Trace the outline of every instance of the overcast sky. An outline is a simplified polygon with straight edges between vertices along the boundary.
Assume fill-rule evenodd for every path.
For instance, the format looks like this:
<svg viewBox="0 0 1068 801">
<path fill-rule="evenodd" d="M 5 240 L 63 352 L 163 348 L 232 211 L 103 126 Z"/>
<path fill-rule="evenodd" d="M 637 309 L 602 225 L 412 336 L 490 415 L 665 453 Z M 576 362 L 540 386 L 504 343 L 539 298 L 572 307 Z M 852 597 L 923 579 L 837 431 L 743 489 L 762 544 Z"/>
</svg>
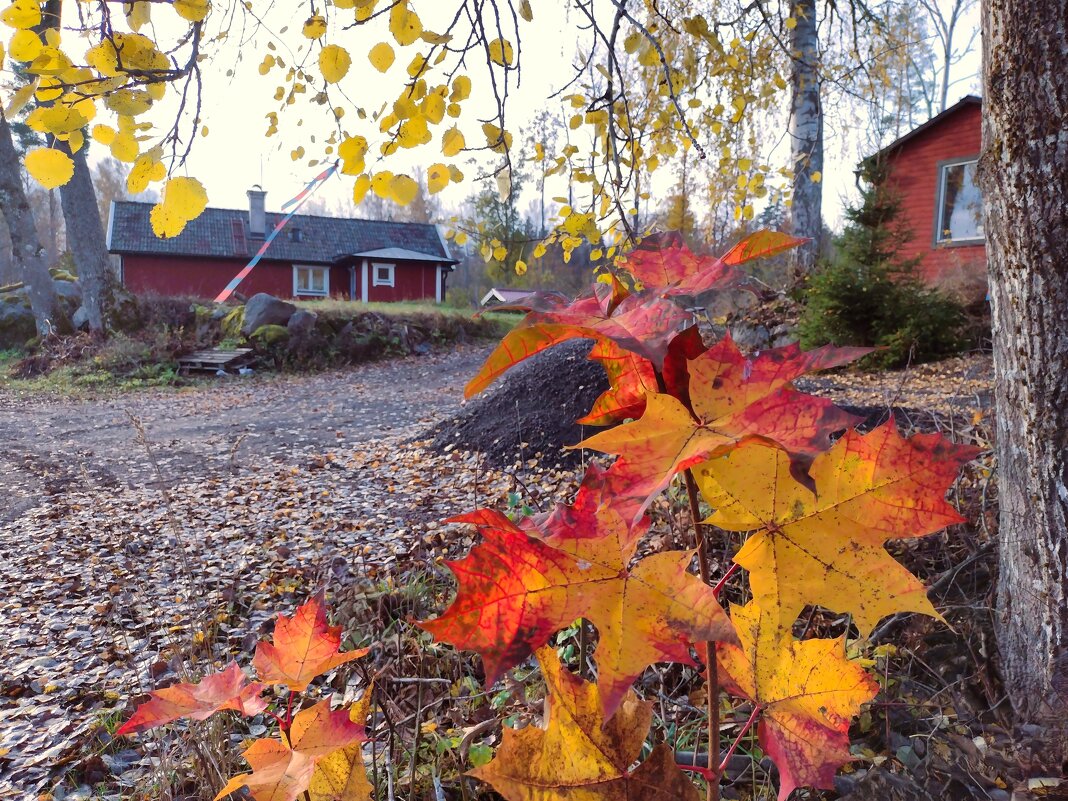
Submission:
<svg viewBox="0 0 1068 801">
<path fill-rule="evenodd" d="M 308 164 L 310 158 L 322 155 L 322 145 L 330 135 L 332 119 L 325 107 L 308 103 L 308 95 L 280 116 L 279 135 L 265 139 L 266 114 L 280 107 L 273 94 L 282 81 L 277 69 L 265 77 L 257 72 L 274 30 L 277 42 L 301 47 L 296 53 L 278 50 L 290 65 L 308 53 L 308 42 L 298 32 L 307 14 L 308 5 L 282 2 L 264 15 L 265 29 L 245 38 L 235 29 L 213 58 L 203 63 L 206 102 L 200 117 L 209 134 L 198 138 L 184 172 L 203 181 L 213 207 L 244 207 L 248 187 L 261 183 L 268 192 L 268 209 L 275 210 L 323 168 Z M 579 42 L 575 16 L 561 3 L 534 2 L 534 23 L 522 23 L 522 83 L 512 91 L 507 125 L 519 143 L 536 111 L 547 106 L 546 98 L 573 78 L 572 62 Z M 394 98 L 414 48 L 398 49 L 397 63 L 383 76 L 369 66 L 365 53 L 375 42 L 389 39 L 384 18 L 366 27 L 329 39 L 350 49 L 354 64 L 332 102 L 349 107 L 341 126 L 349 132 L 366 134 L 375 148 L 374 126 L 356 123 L 353 105 L 373 111 Z M 831 226 L 840 222 L 842 205 L 856 198 L 853 169 L 864 145 L 854 126 L 837 122 L 849 114 L 837 114 L 828 119 L 824 179 L 824 215 Z M 479 101 L 487 95 L 483 70 L 472 70 L 474 91 L 459 122 L 470 144 L 481 139 L 477 119 L 490 116 L 490 105 Z M 431 144 L 390 158 L 382 167 L 396 172 L 444 160 L 439 151 L 440 130 Z M 979 49 L 955 69 L 954 77 L 963 80 L 950 91 L 950 102 L 978 89 Z M 473 170 L 460 163 L 469 180 L 449 187 L 441 196 L 446 205 L 457 205 L 475 191 Z M 334 178 L 320 192 L 329 204 L 351 197 L 352 177 Z M 158 125 L 168 124 L 174 110 L 174 95 L 152 112 Z M 153 6 L 156 34 L 166 37 L 168 7 Z M 789 153 L 785 137 L 767 160 L 774 167 L 785 165 Z M 443 14 L 450 3 L 419 3 L 420 13 Z M 443 31 L 448 21 L 427 16 L 424 27 Z M 661 169 L 660 190 L 674 182 L 670 171 Z M 213 33 L 226 23 L 215 13 L 207 29 Z M 294 161 L 290 153 L 302 145 L 306 156 Z M 974 13 L 963 27 L 974 27 L 978 22 Z"/>
</svg>

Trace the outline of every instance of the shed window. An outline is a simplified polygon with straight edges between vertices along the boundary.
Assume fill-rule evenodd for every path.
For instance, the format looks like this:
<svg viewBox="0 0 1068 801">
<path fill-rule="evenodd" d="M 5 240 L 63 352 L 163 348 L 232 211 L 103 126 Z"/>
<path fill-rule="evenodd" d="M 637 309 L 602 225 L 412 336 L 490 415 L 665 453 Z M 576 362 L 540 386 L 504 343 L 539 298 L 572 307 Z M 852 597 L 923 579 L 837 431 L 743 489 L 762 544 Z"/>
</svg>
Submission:
<svg viewBox="0 0 1068 801">
<path fill-rule="evenodd" d="M 375 263 L 373 266 L 373 286 L 380 286 L 395 287 L 395 265 L 387 263 Z"/>
<path fill-rule="evenodd" d="M 985 235 L 982 214 L 982 200 L 976 181 L 976 159 L 940 165 L 938 215 L 936 222 L 936 243 L 953 243 L 982 241 Z"/>
<path fill-rule="evenodd" d="M 294 266 L 294 296 L 307 296 L 326 297 L 329 293 L 329 272 L 327 267 Z"/>
</svg>

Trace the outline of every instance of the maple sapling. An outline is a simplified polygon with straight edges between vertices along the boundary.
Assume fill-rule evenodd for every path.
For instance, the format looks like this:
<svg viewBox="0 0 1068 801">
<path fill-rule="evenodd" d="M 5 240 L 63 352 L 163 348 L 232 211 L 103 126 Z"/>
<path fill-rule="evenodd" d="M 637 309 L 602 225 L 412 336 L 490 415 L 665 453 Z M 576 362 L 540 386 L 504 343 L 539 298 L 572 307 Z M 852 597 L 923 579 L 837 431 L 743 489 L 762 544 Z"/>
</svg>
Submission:
<svg viewBox="0 0 1068 801">
<path fill-rule="evenodd" d="M 271 642 L 259 642 L 253 663 L 262 681 L 250 683 L 235 662 L 221 672 L 204 677 L 199 683 L 183 683 L 149 693 L 150 697 L 115 734 L 126 735 L 147 731 L 183 718 L 201 721 L 217 712 L 230 709 L 250 718 L 264 713 L 276 722 L 279 736 L 254 739 L 242 753 L 253 771 L 231 777 L 215 798 L 220 799 L 245 787 L 257 801 L 294 801 L 298 799 L 364 801 L 370 798 L 372 788 L 366 776 L 362 747 L 367 738 L 364 724 L 368 712 L 371 692 L 368 688 L 361 701 L 346 709 L 331 710 L 329 698 L 303 709 L 301 696 L 314 678 L 367 653 L 367 648 L 340 653 L 341 628 L 329 626 L 321 593 L 298 608 L 292 617 L 279 615 Z M 262 696 L 268 684 L 280 685 L 287 691 L 275 701 L 274 711 Z"/>
</svg>

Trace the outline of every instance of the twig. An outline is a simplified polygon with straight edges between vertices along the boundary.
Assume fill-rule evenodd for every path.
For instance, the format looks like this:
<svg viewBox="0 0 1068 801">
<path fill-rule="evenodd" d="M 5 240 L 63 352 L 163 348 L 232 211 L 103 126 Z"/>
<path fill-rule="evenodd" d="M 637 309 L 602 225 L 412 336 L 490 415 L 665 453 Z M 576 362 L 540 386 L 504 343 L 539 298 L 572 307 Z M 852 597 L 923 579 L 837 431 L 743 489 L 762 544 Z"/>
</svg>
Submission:
<svg viewBox="0 0 1068 801">
<path fill-rule="evenodd" d="M 705 641 L 704 648 L 707 677 L 706 702 L 709 740 L 707 762 L 708 773 L 706 801 L 719 801 L 718 773 L 714 767 L 719 764 L 719 693 L 718 670 L 713 642 Z M 698 567 L 701 579 L 706 585 L 710 584 L 706 554 L 706 542 L 701 529 L 697 487 L 691 471 L 687 469 L 684 475 L 696 543 Z"/>
</svg>

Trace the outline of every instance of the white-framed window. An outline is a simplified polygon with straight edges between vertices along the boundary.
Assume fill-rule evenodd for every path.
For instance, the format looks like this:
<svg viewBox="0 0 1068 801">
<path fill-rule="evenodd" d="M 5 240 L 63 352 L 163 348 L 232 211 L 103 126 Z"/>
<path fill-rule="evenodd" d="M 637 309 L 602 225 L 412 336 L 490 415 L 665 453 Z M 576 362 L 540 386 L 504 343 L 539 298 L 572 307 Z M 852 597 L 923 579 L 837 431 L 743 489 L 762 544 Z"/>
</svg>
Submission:
<svg viewBox="0 0 1068 801">
<path fill-rule="evenodd" d="M 329 296 L 329 268 L 324 266 L 310 266 L 294 265 L 294 296 L 325 297 Z"/>
<path fill-rule="evenodd" d="M 380 286 L 395 287 L 395 265 L 391 263 L 372 263 L 372 286 Z"/>
<path fill-rule="evenodd" d="M 985 235 L 982 212 L 982 199 L 976 180 L 977 158 L 967 158 L 939 163 L 938 191 L 935 226 L 935 244 L 971 244 L 983 242 Z"/>
</svg>

